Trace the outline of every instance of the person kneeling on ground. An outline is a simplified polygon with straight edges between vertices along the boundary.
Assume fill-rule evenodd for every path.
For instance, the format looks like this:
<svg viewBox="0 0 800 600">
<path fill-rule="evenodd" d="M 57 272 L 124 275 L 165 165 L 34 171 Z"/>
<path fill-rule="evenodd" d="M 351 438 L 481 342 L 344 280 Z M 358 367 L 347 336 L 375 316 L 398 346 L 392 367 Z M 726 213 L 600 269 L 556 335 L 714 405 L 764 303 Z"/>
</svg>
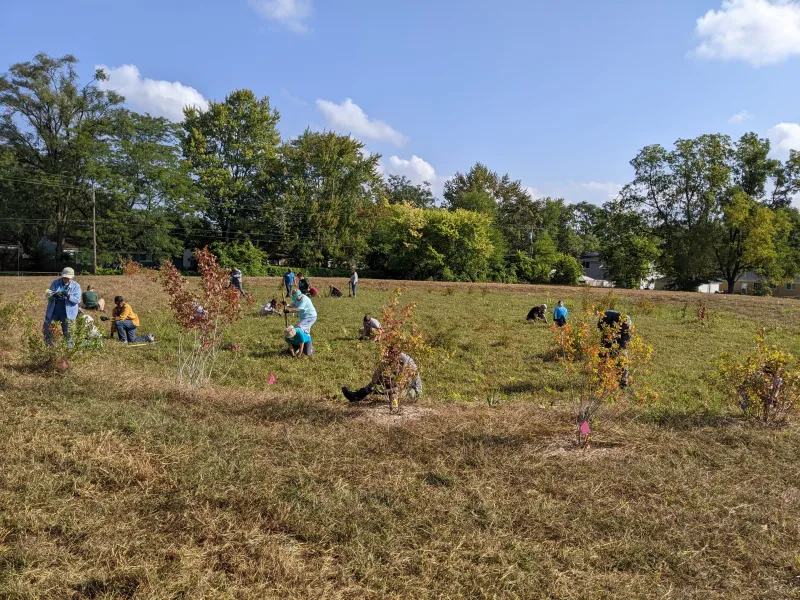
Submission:
<svg viewBox="0 0 800 600">
<path fill-rule="evenodd" d="M 114 330 L 116 330 L 120 343 L 151 343 L 155 342 L 153 334 L 149 334 L 142 336 L 136 336 L 136 328 L 140 326 L 139 318 L 135 313 L 130 305 L 126 302 L 122 296 L 116 296 L 114 300 L 115 306 L 112 312 L 111 323 L 112 321 L 112 338 Z"/>
<path fill-rule="evenodd" d="M 375 338 L 379 338 L 383 330 L 379 321 L 369 315 L 365 315 L 363 321 L 363 326 L 360 332 L 360 340 Z"/>
<path fill-rule="evenodd" d="M 534 306 L 529 312 L 527 316 L 527 322 L 533 322 L 542 321 L 546 324 L 548 323 L 546 315 L 547 307 L 546 303 L 538 306 Z"/>
<path fill-rule="evenodd" d="M 620 383 L 621 387 L 627 386 L 629 378 L 629 373 L 626 365 L 627 359 L 627 345 L 631 340 L 632 321 L 628 315 L 623 315 L 615 310 L 606 310 L 603 314 L 598 323 L 598 327 L 601 331 L 601 344 L 606 354 L 612 357 L 619 358 L 623 365 Z"/>
<path fill-rule="evenodd" d="M 314 352 L 312 342 L 311 336 L 301 329 L 290 326 L 285 329 L 285 340 L 289 346 L 290 352 L 292 356 L 299 359 L 304 356 L 312 356 Z"/>
<path fill-rule="evenodd" d="M 562 327 L 566 325 L 568 317 L 568 309 L 564 306 L 563 301 L 559 300 L 553 314 L 553 318 L 555 323 L 560 327 Z"/>
<path fill-rule="evenodd" d="M 329 295 L 332 297 L 342 297 L 343 295 L 342 291 L 338 288 L 334 286 L 329 286 Z"/>
<path fill-rule="evenodd" d="M 407 400 L 416 400 L 422 395 L 422 381 L 419 375 L 418 367 L 411 357 L 404 353 L 400 353 L 397 359 L 391 365 L 381 364 L 373 375 L 371 382 L 366 386 L 354 392 L 345 387 L 341 388 L 343 395 L 351 402 L 359 402 L 365 399 L 371 394 L 382 388 L 392 402 L 397 395 Z M 405 381 L 404 389 L 399 389 L 398 381 Z"/>
<path fill-rule="evenodd" d="M 266 304 L 262 307 L 261 312 L 262 316 L 280 315 L 282 307 L 280 302 L 274 297 Z"/>
<path fill-rule="evenodd" d="M 91 284 L 82 295 L 82 304 L 84 309 L 94 311 L 98 310 L 103 313 L 105 305 L 105 300 L 99 297 Z"/>
</svg>

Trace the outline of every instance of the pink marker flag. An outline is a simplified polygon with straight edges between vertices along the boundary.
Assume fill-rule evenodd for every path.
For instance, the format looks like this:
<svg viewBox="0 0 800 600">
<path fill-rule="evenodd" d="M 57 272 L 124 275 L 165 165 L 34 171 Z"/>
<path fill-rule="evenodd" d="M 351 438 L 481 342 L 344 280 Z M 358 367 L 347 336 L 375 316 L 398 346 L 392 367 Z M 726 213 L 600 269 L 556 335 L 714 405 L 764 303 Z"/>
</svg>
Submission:
<svg viewBox="0 0 800 600">
<path fill-rule="evenodd" d="M 276 379 L 273 373 L 269 379 L 269 383 L 271 384 L 275 384 L 276 380 Z"/>
<path fill-rule="evenodd" d="M 580 432 L 585 436 L 588 436 L 591 432 L 591 430 L 587 421 L 585 421 L 581 424 L 580 428 Z"/>
</svg>

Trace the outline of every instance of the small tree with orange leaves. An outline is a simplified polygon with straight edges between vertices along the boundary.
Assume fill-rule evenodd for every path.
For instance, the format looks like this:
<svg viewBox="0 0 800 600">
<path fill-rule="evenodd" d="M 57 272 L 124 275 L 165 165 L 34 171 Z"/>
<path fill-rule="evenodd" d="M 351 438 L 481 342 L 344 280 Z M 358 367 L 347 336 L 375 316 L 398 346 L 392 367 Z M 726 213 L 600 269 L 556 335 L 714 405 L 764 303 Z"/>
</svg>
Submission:
<svg viewBox="0 0 800 600">
<path fill-rule="evenodd" d="M 228 327 L 242 317 L 242 307 L 238 290 L 228 287 L 230 271 L 219 266 L 215 257 L 208 249 L 196 249 L 194 254 L 202 277 L 201 295 L 195 295 L 188 290 L 187 281 L 169 260 L 161 264 L 160 280 L 170 299 L 170 303 L 175 319 L 182 329 L 178 351 L 178 382 L 191 388 L 206 385 L 210 382 L 218 354 L 218 347 Z"/>
<path fill-rule="evenodd" d="M 413 369 L 402 364 L 401 354 L 418 356 L 428 350 L 424 338 L 414 323 L 415 305 L 411 304 L 403 306 L 399 304 L 400 290 L 398 289 L 387 305 L 383 308 L 382 315 L 383 332 L 378 340 L 380 351 L 379 378 L 382 384 L 383 392 L 393 413 L 401 410 L 400 400 L 405 398 L 405 392 L 412 379 L 417 376 Z"/>
<path fill-rule="evenodd" d="M 592 427 L 603 408 L 616 403 L 622 398 L 625 388 L 631 390 L 639 383 L 638 375 L 646 371 L 652 355 L 652 348 L 646 345 L 632 327 L 629 340 L 623 349 L 619 341 L 622 326 L 621 322 L 602 331 L 596 326 L 604 313 L 591 307 L 574 322 L 561 327 L 554 326 L 553 352 L 571 378 L 571 393 L 577 406 L 575 416 L 577 443 L 582 448 L 588 448 Z M 640 394 L 635 397 L 649 397 L 651 393 Z"/>
</svg>

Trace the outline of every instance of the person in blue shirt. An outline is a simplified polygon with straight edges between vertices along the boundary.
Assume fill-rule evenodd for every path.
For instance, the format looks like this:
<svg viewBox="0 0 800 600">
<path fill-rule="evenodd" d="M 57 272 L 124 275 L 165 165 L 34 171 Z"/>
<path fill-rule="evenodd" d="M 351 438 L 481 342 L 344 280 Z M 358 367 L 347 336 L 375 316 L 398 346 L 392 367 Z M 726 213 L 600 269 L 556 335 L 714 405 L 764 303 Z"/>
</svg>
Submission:
<svg viewBox="0 0 800 600">
<path fill-rule="evenodd" d="M 80 285 L 74 281 L 75 274 L 73 268 L 67 267 L 62 270 L 60 278 L 53 281 L 47 293 L 48 301 L 43 328 L 45 339 L 50 344 L 52 340 L 52 322 L 60 322 L 63 334 L 71 345 L 70 332 L 70 326 L 78 318 L 79 307 L 82 297 L 82 291 Z"/>
<path fill-rule="evenodd" d="M 291 294 L 292 304 L 284 308 L 284 312 L 297 314 L 299 321 L 297 327 L 301 329 L 310 335 L 312 327 L 317 320 L 317 312 L 310 298 L 301 293 L 297 289 Z"/>
<path fill-rule="evenodd" d="M 568 309 L 564 306 L 563 301 L 559 300 L 553 314 L 553 318 L 555 323 L 560 327 L 562 327 L 566 325 L 568 317 Z"/>
<path fill-rule="evenodd" d="M 291 295 L 295 279 L 295 275 L 291 269 L 289 269 L 286 274 L 284 274 L 283 278 L 286 289 L 287 296 Z"/>
<path fill-rule="evenodd" d="M 288 326 L 285 331 L 285 340 L 289 346 L 292 356 L 299 359 L 305 356 L 312 356 L 314 352 L 311 336 L 302 330 L 293 326 Z"/>
</svg>

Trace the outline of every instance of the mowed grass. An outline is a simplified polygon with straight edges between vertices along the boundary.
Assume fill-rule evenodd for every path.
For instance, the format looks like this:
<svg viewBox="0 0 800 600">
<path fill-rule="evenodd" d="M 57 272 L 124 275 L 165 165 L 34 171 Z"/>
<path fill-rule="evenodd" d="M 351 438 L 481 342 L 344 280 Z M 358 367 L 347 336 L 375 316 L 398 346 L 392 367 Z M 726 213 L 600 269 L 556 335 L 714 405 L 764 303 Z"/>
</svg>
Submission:
<svg viewBox="0 0 800 600">
<path fill-rule="evenodd" d="M 800 598 L 800 438 L 795 424 L 778 430 L 745 427 L 729 407 L 712 372 L 720 353 L 749 351 L 758 328 L 765 327 L 771 340 L 800 352 L 800 303 L 788 300 L 615 291 L 618 307 L 627 312 L 655 351 L 650 386 L 661 394 L 659 405 L 607 412 L 589 452 L 574 450 L 570 380 L 546 353 L 552 334 L 548 327 L 528 325 L 523 319 L 532 304 L 564 299 L 572 314 L 608 300 L 607 291 L 549 287 L 362 281 L 358 299 L 318 298 L 314 361 L 296 361 L 283 354 L 283 318 L 256 317 L 256 308 L 231 330 L 228 342 L 242 344 L 242 352 L 223 352 L 214 387 L 189 394 L 173 382 L 178 331 L 158 286 L 143 279 L 83 277 L 107 298 L 124 294 L 160 344 L 130 349 L 107 343 L 103 354 L 72 366 L 65 376 L 26 372 L 20 344 L 7 339 L 0 381 L 0 598 Z M 418 321 L 434 348 L 419 361 L 426 392 L 411 415 L 389 418 L 384 406 L 353 408 L 341 396 L 340 387 L 364 385 L 374 368 L 377 346 L 355 339 L 365 311 L 377 316 L 398 285 L 404 289 L 400 300 L 417 304 Z M 6 278 L 3 300 L 15 300 L 32 290 L 42 299 L 30 314 L 42 315 L 48 278 Z M 244 285 L 262 302 L 279 292 L 279 280 L 247 280 Z M 702 328 L 693 317 L 702 298 L 712 311 L 712 326 Z"/>
</svg>

